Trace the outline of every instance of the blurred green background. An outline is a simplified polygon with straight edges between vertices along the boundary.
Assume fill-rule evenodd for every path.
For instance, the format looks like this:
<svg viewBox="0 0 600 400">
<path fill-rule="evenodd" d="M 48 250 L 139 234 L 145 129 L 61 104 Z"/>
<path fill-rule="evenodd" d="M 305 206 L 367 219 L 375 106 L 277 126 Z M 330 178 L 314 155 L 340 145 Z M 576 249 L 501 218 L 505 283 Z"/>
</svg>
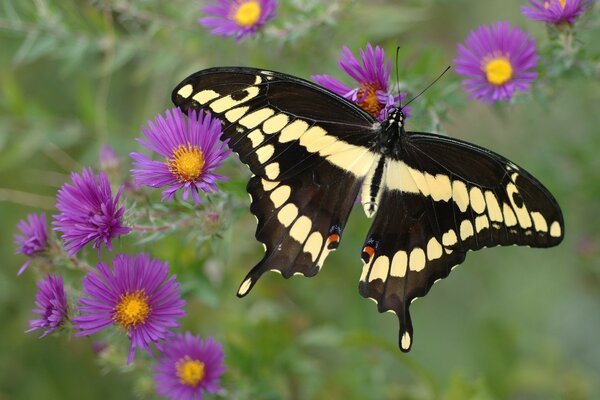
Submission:
<svg viewBox="0 0 600 400">
<path fill-rule="evenodd" d="M 562 245 L 554 249 L 496 248 L 469 254 L 465 263 L 411 307 L 416 338 L 410 355 L 397 349 L 397 319 L 391 314 L 378 314 L 375 305 L 359 296 L 356 287 L 361 270 L 358 252 L 369 226 L 366 217 L 355 209 L 339 250 L 330 256 L 323 271 L 314 279 L 296 278 L 285 281 L 275 274 L 267 274 L 249 296 L 240 301 L 235 295 L 238 284 L 263 251 L 254 238 L 254 220 L 240 191 L 249 173 L 233 159 L 222 170 L 233 178 L 227 186 L 242 209 L 228 213 L 222 239 L 194 240 L 194 230 L 173 233 L 152 244 L 136 244 L 140 237 L 124 238 L 117 248 L 133 251 L 145 250 L 170 262 L 183 285 L 188 304 L 184 328 L 205 336 L 212 335 L 224 344 L 228 370 L 223 379 L 224 392 L 208 398 L 257 399 L 600 399 L 600 84 L 596 62 L 595 77 L 568 71 L 555 78 L 543 72 L 537 92 L 505 107 L 490 107 L 468 100 L 458 85 L 459 77 L 451 72 L 415 103 L 409 130 L 435 130 L 491 148 L 532 172 L 555 194 L 565 214 L 566 236 Z M 170 90 L 187 75 L 202 68 L 220 65 L 249 65 L 284 71 L 306 78 L 315 73 L 342 75 L 336 66 L 342 44 L 357 52 L 367 41 L 384 46 L 390 57 L 399 44 L 401 84 L 415 94 L 455 58 L 455 45 L 479 24 L 506 20 L 530 31 L 541 48 L 548 43 L 545 26 L 522 17 L 518 9 L 525 1 L 428 0 L 424 1 L 348 1 L 280 0 L 279 15 L 259 38 L 240 42 L 213 37 L 195 22 L 205 2 L 188 0 L 3 0 L 0 5 L 0 248 L 0 399 L 109 399 L 154 398 L 148 370 L 125 367 L 125 353 L 118 354 L 117 369 L 95 355 L 91 348 L 92 339 L 55 335 L 38 341 L 37 334 L 23 334 L 31 320 L 37 274 L 31 269 L 17 279 L 16 272 L 26 258 L 14 255 L 15 224 L 29 213 L 43 210 L 52 215 L 56 190 L 75 171 L 87 165 L 96 167 L 99 148 L 107 143 L 117 150 L 127 170 L 128 152 L 141 150 L 134 141 L 144 123 L 170 106 Z M 587 15 L 577 43 L 589 54 L 600 54 L 598 12 Z M 96 253 L 86 253 L 91 263 Z"/>
</svg>

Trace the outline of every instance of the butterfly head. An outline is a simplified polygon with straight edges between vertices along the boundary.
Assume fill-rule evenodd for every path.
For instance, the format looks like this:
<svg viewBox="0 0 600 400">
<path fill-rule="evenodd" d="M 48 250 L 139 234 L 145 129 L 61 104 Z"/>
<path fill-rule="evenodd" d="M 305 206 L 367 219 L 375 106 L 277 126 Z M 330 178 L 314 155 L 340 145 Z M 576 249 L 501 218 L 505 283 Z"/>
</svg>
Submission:
<svg viewBox="0 0 600 400">
<path fill-rule="evenodd" d="M 394 108 L 390 113 L 387 122 L 388 122 L 388 126 L 392 125 L 397 126 L 399 130 L 404 130 L 404 123 L 406 118 L 405 114 L 401 108 Z"/>
</svg>

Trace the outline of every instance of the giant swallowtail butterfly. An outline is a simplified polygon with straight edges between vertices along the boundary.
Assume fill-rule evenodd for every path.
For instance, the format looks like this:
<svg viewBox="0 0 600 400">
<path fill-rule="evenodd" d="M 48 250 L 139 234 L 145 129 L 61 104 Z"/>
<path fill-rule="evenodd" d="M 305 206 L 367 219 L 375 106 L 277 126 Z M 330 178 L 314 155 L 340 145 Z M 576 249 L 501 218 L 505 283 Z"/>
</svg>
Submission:
<svg viewBox="0 0 600 400">
<path fill-rule="evenodd" d="M 409 309 L 412 300 L 426 295 L 433 284 L 450 273 L 451 269 L 464 261 L 467 251 L 498 245 L 556 246 L 563 239 L 564 225 L 560 208 L 551 194 L 537 179 L 507 159 L 491 151 L 463 141 L 433 134 L 405 131 L 405 117 L 401 109 L 393 109 L 386 121 L 380 122 L 351 102 L 311 82 L 282 73 L 242 67 L 220 67 L 200 71 L 183 80 L 172 92 L 172 101 L 184 111 L 204 109 L 223 121 L 223 138 L 254 174 L 246 186 L 252 200 L 250 210 L 258 219 L 256 238 L 265 245 L 265 256 L 248 274 L 239 288 L 238 296 L 245 296 L 266 271 L 278 271 L 286 278 L 296 274 L 312 277 L 320 271 L 329 252 L 337 248 L 354 201 L 360 194 L 365 212 L 373 221 L 361 252 L 363 266 L 359 289 L 361 295 L 376 300 L 379 312 L 392 311 L 398 316 L 400 328 L 399 345 L 402 351 L 409 351 L 413 341 L 413 329 Z"/>
</svg>

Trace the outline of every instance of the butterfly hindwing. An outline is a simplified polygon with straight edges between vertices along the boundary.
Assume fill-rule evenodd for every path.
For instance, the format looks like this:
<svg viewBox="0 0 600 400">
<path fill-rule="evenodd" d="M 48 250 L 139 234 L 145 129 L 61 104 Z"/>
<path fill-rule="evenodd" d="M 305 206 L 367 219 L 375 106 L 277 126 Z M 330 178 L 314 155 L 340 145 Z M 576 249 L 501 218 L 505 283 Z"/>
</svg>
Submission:
<svg viewBox="0 0 600 400">
<path fill-rule="evenodd" d="M 453 250 L 442 245 L 442 237 L 434 232 L 429 211 L 430 204 L 421 196 L 401 193 L 393 190 L 387 190 L 382 194 L 381 205 L 375 217 L 362 250 L 361 258 L 364 264 L 359 286 L 360 294 L 376 301 L 380 312 L 392 311 L 398 316 L 400 324 L 400 346 L 403 351 L 408 351 L 412 344 L 412 324 L 409 312 L 410 303 L 414 298 L 425 296 L 435 280 L 445 278 L 453 267 L 461 263 L 465 257 L 465 250 Z"/>
<path fill-rule="evenodd" d="M 247 187 L 252 200 L 251 211 L 257 218 L 256 238 L 264 244 L 265 254 L 263 258 L 250 272 L 244 280 L 238 292 L 238 296 L 245 296 L 264 272 L 277 271 L 287 278 L 295 274 L 314 276 L 319 272 L 328 253 L 337 248 L 345 225 L 359 188 L 359 182 L 354 176 L 325 164 L 310 172 L 290 178 L 284 181 L 269 181 L 257 176 L 251 178 Z"/>
</svg>

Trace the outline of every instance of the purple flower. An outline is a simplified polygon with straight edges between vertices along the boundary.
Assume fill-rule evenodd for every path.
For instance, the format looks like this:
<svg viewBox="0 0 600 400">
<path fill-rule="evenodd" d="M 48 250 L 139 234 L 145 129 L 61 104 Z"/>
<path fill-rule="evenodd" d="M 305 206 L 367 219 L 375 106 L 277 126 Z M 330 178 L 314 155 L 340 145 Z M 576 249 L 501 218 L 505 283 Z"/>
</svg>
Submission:
<svg viewBox="0 0 600 400">
<path fill-rule="evenodd" d="M 62 232 L 62 237 L 65 243 L 65 248 L 72 256 L 88 243 L 93 241 L 93 247 L 99 250 L 103 242 L 110 252 L 112 251 L 111 238 L 129 233 L 131 229 L 123 226 L 122 217 L 125 211 L 124 207 L 118 208 L 118 202 L 121 193 L 121 189 L 113 199 L 107 174 L 101 171 L 96 178 L 91 168 L 84 168 L 81 175 L 75 173 L 71 174 L 72 184 L 65 183 L 58 191 L 56 208 L 61 212 L 54 216 L 54 222 L 55 230 Z"/>
<path fill-rule="evenodd" d="M 118 170 L 120 161 L 118 156 L 112 147 L 108 145 L 104 145 L 101 149 L 99 155 L 99 166 L 101 170 L 106 171 L 113 171 Z"/>
<path fill-rule="evenodd" d="M 46 329 L 40 337 L 44 337 L 58 328 L 68 319 L 68 311 L 67 302 L 64 290 L 62 278 L 60 276 L 48 274 L 45 278 L 37 283 L 38 288 L 35 303 L 38 308 L 31 310 L 36 314 L 40 315 L 41 318 L 29 322 L 31 329 L 27 330 L 26 333 L 39 329 Z"/>
<path fill-rule="evenodd" d="M 182 111 L 177 108 L 166 110 L 166 120 L 162 115 L 158 115 L 153 122 L 148 121 L 148 128 L 142 128 L 147 140 L 137 139 L 144 146 L 163 157 L 162 161 L 154 161 L 139 153 L 130 153 L 136 168 L 131 170 L 133 178 L 137 184 L 155 188 L 167 186 L 163 193 L 162 200 L 171 201 L 178 190 L 183 189 L 183 199 L 187 202 L 190 192 L 196 204 L 200 203 L 199 190 L 209 192 L 218 190 L 215 183 L 219 179 L 223 180 L 228 179 L 213 172 L 231 152 L 219 138 L 222 132 L 220 120 L 211 117 L 209 113 L 189 111 L 187 121 Z"/>
<path fill-rule="evenodd" d="M 184 306 L 186 302 L 181 299 L 179 283 L 175 282 L 175 276 L 168 277 L 169 270 L 168 264 L 157 259 L 150 259 L 149 255 L 143 253 L 136 256 L 116 255 L 112 262 L 113 266 L 112 270 L 103 262 L 98 263 L 96 271 L 89 272 L 83 280 L 83 290 L 87 296 L 80 299 L 78 309 L 81 315 L 73 319 L 74 327 L 81 330 L 75 334 L 78 336 L 91 335 L 114 324 L 126 330 L 131 343 L 128 364 L 133 361 L 136 348 L 139 347 L 151 354 L 150 343 L 156 343 L 168 337 L 171 333 L 170 329 L 180 327 L 176 319 L 185 316 Z"/>
<path fill-rule="evenodd" d="M 163 344 L 162 355 L 155 367 L 155 380 L 157 384 L 157 391 L 160 395 L 177 400 L 201 400 L 203 391 L 214 393 L 221 389 L 219 385 L 219 377 L 226 371 L 223 362 L 224 356 L 221 345 L 210 337 L 204 341 L 188 332 L 184 335 L 180 334 L 172 337 Z"/>
<path fill-rule="evenodd" d="M 16 251 L 17 254 L 23 254 L 30 257 L 30 259 L 26 261 L 18 271 L 17 275 L 21 275 L 30 264 L 35 257 L 48 249 L 48 236 L 46 215 L 43 213 L 41 214 L 29 214 L 27 218 L 29 221 L 21 220 L 18 222 L 17 227 L 22 233 L 21 235 L 17 234 L 14 235 L 15 243 L 18 247 Z"/>
<path fill-rule="evenodd" d="M 462 83 L 465 90 L 470 93 L 470 97 L 478 99 L 488 103 L 510 99 L 516 91 L 529 91 L 532 82 L 537 78 L 537 74 L 534 70 L 538 57 L 536 53 L 534 40 L 529 38 L 528 34 L 515 27 L 511 28 L 508 22 L 499 22 L 494 25 L 488 26 L 481 26 L 476 30 L 470 32 L 464 44 L 459 44 L 457 48 L 458 57 L 454 60 L 457 64 L 456 72 L 467 77 Z"/>
<path fill-rule="evenodd" d="M 352 101 L 369 113 L 380 120 L 385 120 L 390 109 L 397 107 L 406 96 L 406 93 L 402 93 L 398 96 L 394 96 L 388 89 L 392 62 L 391 58 L 385 59 L 384 50 L 377 45 L 374 50 L 371 44 L 367 43 L 366 50 L 360 49 L 360 62 L 348 48 L 344 46 L 338 66 L 358 83 L 358 87 L 347 86 L 330 75 L 313 75 L 312 79 L 325 88 L 343 97 Z M 402 109 L 408 117 L 411 109 L 406 107 Z"/>
<path fill-rule="evenodd" d="M 589 4 L 586 0 L 530 0 L 532 8 L 526 7 L 521 7 L 521 11 L 524 15 L 533 20 L 542 21 L 553 24 L 569 23 L 570 24 L 574 23 L 579 15 L 583 13 Z"/>
<path fill-rule="evenodd" d="M 203 8 L 203 12 L 212 16 L 199 19 L 198 22 L 206 28 L 211 29 L 212 34 L 226 37 L 235 35 L 236 41 L 238 41 L 245 36 L 255 35 L 258 29 L 262 27 L 267 21 L 275 17 L 275 10 L 277 6 L 277 0 L 217 0 L 217 1 Z"/>
</svg>

